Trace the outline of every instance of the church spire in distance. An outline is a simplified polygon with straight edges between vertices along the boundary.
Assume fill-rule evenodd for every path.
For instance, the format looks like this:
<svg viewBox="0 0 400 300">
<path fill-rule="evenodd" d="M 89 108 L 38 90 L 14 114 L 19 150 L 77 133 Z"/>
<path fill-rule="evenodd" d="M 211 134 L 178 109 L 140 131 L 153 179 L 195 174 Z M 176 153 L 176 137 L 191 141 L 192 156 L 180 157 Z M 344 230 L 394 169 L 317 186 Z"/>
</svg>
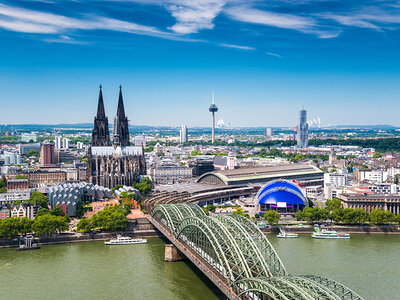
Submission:
<svg viewBox="0 0 400 300">
<path fill-rule="evenodd" d="M 105 111 L 102 92 L 102 87 L 100 84 L 99 89 L 100 87 L 98 102 L 97 114 L 94 119 L 94 127 L 92 133 L 92 146 L 109 146 L 110 144 L 109 134 L 108 119 L 106 116 Z"/>
<path fill-rule="evenodd" d="M 122 91 L 122 87 L 120 84 L 119 98 L 118 102 L 117 115 L 118 117 L 123 118 L 125 117 L 125 114 L 123 100 Z"/>
<path fill-rule="evenodd" d="M 122 86 L 120 85 L 118 104 L 116 117 L 114 118 L 113 137 L 113 143 L 114 147 L 121 146 L 128 146 L 130 145 L 129 136 L 128 119 L 125 115 L 123 100 L 122 91 Z"/>
<path fill-rule="evenodd" d="M 102 90 L 102 85 L 100 84 L 99 88 L 100 88 L 98 101 L 97 116 L 98 119 L 103 119 L 107 116 L 105 116 L 105 111 L 103 99 Z"/>
</svg>

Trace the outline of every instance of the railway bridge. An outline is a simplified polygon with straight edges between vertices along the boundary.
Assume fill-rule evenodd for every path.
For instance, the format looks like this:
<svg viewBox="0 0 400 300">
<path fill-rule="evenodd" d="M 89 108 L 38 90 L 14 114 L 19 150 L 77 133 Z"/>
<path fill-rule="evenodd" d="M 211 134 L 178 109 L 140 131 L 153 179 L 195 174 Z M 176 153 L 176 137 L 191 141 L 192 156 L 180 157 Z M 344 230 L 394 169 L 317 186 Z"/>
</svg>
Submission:
<svg viewBox="0 0 400 300">
<path fill-rule="evenodd" d="M 363 298 L 353 291 L 339 282 L 321 276 L 307 275 L 296 276 L 288 274 L 278 255 L 266 237 L 253 222 L 242 216 L 237 215 L 223 216 L 206 216 L 202 209 L 194 204 L 160 204 L 155 206 L 149 218 L 150 222 L 181 252 L 209 278 L 229 299 L 244 299 L 309 300 L 315 299 L 338 300 L 362 300 Z"/>
</svg>

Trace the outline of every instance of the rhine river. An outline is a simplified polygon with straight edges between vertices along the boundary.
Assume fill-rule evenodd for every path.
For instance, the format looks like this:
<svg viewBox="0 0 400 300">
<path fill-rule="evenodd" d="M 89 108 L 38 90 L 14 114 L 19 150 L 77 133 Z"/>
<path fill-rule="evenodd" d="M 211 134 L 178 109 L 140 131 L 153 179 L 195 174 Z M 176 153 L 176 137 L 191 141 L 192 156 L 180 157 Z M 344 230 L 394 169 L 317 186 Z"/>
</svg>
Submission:
<svg viewBox="0 0 400 300">
<path fill-rule="evenodd" d="M 0 299 L 172 299 L 221 299 L 218 291 L 206 278 L 189 263 L 183 262 L 167 263 L 163 261 L 164 249 L 164 240 L 154 237 L 145 245 L 104 246 L 103 242 L 85 242 L 54 245 L 43 245 L 40 250 L 19 252 L 14 249 L 0 249 Z M 272 235 L 267 235 L 290 274 L 319 274 L 335 279 L 352 288 L 367 300 L 378 299 L 400 299 L 399 285 L 400 263 L 400 235 L 375 235 L 353 234 L 350 240 L 316 240 L 304 234 L 297 239 L 278 239 Z"/>
</svg>

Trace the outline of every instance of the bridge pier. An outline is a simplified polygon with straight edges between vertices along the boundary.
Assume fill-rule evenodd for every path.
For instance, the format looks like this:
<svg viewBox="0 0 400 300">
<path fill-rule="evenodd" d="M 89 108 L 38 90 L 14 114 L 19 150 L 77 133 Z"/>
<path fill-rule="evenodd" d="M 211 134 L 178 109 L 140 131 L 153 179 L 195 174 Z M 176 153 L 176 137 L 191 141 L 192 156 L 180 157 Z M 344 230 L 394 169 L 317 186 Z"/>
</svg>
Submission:
<svg viewBox="0 0 400 300">
<path fill-rule="evenodd" d="M 165 247 L 165 261 L 170 262 L 181 261 L 186 259 L 186 258 L 182 253 L 181 251 L 172 244 L 166 244 Z"/>
</svg>

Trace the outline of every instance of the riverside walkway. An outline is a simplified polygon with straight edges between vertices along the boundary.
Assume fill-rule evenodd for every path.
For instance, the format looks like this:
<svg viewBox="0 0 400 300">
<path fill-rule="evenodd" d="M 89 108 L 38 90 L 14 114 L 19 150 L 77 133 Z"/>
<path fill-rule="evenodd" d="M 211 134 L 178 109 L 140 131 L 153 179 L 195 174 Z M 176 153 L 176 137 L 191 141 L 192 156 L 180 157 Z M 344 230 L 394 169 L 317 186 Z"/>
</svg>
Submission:
<svg viewBox="0 0 400 300">
<path fill-rule="evenodd" d="M 249 220 L 239 215 L 207 217 L 199 206 L 192 204 L 163 204 L 155 206 L 148 220 L 184 255 L 224 293 L 228 299 L 245 299 L 312 300 L 316 299 L 355 300 L 363 300 L 358 294 L 342 284 L 325 277 L 310 275 L 293 276 L 289 275 L 274 249 L 264 234 Z"/>
</svg>

